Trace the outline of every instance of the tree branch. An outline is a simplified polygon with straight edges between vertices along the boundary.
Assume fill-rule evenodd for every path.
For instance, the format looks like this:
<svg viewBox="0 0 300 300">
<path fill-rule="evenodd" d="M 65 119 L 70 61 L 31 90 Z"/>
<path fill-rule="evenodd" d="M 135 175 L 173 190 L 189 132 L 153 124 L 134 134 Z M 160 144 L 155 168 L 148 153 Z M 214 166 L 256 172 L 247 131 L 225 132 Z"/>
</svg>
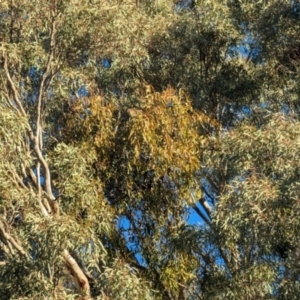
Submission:
<svg viewBox="0 0 300 300">
<path fill-rule="evenodd" d="M 75 283 L 77 287 L 80 292 L 84 297 L 84 300 L 89 300 L 93 298 L 90 295 L 90 286 L 88 280 L 86 276 L 74 258 L 70 255 L 69 251 L 65 249 L 62 254 L 65 261 L 66 265 L 68 268 L 75 281 Z"/>
<path fill-rule="evenodd" d="M 92 281 L 94 280 L 94 278 L 91 273 L 87 270 L 83 262 L 77 254 L 76 251 L 71 251 L 71 254 L 74 259 L 75 259 L 79 266 L 80 267 L 87 278 Z"/>
<path fill-rule="evenodd" d="M 13 81 L 11 77 L 8 69 L 7 60 L 6 56 L 4 52 L 4 47 L 2 43 L 2 55 L 4 62 L 3 66 L 4 68 L 5 74 L 9 84 L 9 86 L 12 91 L 14 100 L 17 106 L 19 114 L 20 112 L 22 116 L 27 116 L 27 115 L 19 98 L 18 92 Z"/>
<path fill-rule="evenodd" d="M 19 253 L 23 255 L 27 258 L 28 258 L 28 256 L 26 252 L 18 242 L 11 236 L 7 233 L 5 229 L 4 225 L 0 220 L 0 231 L 5 240 L 13 246 Z"/>
<path fill-rule="evenodd" d="M 196 204 L 192 206 L 192 207 L 196 213 L 200 216 L 207 225 L 210 225 L 210 219 L 209 221 L 208 217 L 205 216 L 197 206 Z"/>
<path fill-rule="evenodd" d="M 40 172 L 40 162 L 38 162 L 36 167 L 37 171 L 37 182 L 38 196 L 37 194 L 39 204 L 41 208 L 43 215 L 49 217 L 49 216 L 51 213 L 51 208 L 49 207 L 49 203 L 45 203 L 45 200 L 43 204 L 42 197 L 42 192 L 40 178 L 41 177 Z M 46 205 L 48 204 L 48 206 Z"/>
<path fill-rule="evenodd" d="M 47 163 L 42 154 L 42 107 L 44 90 L 45 82 L 49 75 L 51 69 L 51 65 L 54 57 L 55 44 L 56 26 L 56 22 L 54 16 L 53 18 L 51 31 L 50 42 L 50 52 L 47 63 L 46 68 L 42 76 L 41 83 L 40 81 L 37 103 L 37 112 L 36 127 L 36 131 L 35 136 L 31 135 L 31 139 L 34 144 L 34 150 L 40 163 L 42 164 L 44 170 L 45 182 L 45 189 L 48 197 L 51 201 L 55 200 L 52 190 L 51 183 L 51 177 L 49 167 Z"/>
<path fill-rule="evenodd" d="M 202 206 L 204 209 L 206 213 L 210 219 L 211 220 L 212 209 L 206 200 L 202 197 L 199 201 Z"/>
</svg>

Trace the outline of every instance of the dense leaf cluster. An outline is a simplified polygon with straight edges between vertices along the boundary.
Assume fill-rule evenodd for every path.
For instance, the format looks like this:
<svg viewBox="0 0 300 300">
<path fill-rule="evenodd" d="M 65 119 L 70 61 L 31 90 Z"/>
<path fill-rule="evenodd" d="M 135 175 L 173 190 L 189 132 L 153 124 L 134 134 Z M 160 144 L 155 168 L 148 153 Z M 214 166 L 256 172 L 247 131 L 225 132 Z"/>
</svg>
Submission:
<svg viewBox="0 0 300 300">
<path fill-rule="evenodd" d="M 0 1 L 0 299 L 86 299 L 186 300 L 203 299 L 300 299 L 299 235 L 300 223 L 300 124 L 299 120 L 300 8 L 298 1 L 282 0 L 264 1 L 210 0 L 197 1 L 143 0 L 132 1 L 44 0 Z"/>
</svg>

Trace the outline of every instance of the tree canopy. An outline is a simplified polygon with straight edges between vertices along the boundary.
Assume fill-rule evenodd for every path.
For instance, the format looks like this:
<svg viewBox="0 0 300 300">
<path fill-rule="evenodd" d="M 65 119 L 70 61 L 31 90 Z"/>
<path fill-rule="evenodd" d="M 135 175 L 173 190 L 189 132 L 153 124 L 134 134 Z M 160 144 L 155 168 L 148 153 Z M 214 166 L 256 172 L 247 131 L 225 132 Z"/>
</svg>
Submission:
<svg viewBox="0 0 300 300">
<path fill-rule="evenodd" d="M 235 299 L 300 299 L 300 197 L 300 100 L 300 3 L 292 0 L 254 1 L 232 0 L 156 0 L 117 1 L 79 0 L 1 0 L 0 8 L 0 299 L 102 299 L 158 300 Z"/>
</svg>

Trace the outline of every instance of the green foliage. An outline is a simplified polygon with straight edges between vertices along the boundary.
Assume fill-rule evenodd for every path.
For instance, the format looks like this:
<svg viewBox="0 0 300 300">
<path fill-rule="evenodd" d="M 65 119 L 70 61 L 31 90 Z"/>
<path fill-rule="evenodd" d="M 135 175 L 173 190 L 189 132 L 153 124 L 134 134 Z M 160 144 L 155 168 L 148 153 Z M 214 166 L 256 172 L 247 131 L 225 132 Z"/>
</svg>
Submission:
<svg viewBox="0 0 300 300">
<path fill-rule="evenodd" d="M 299 293 L 300 166 L 299 161 L 299 74 L 300 50 L 299 29 L 300 7 L 298 1 L 238 1 L 234 0 L 176 1 L 165 0 L 151 1 L 21 0 L 16 2 L 3 0 L 0 7 L 0 299 L 165 299 L 169 300 L 218 299 L 299 299 Z"/>
</svg>

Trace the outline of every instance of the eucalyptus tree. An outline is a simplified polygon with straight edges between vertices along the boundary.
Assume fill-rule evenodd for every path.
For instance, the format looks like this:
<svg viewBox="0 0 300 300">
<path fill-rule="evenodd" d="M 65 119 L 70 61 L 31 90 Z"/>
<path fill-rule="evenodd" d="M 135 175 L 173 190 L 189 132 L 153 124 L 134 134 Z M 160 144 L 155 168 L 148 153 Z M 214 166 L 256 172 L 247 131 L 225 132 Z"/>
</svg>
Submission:
<svg viewBox="0 0 300 300">
<path fill-rule="evenodd" d="M 299 16 L 298 1 L 241 1 L 207 0 L 199 2 L 147 1 L 101 1 L 21 0 L 17 3 L 3 0 L 0 4 L 0 37 L 1 41 L 0 98 L 0 150 L 2 159 L 0 166 L 0 299 L 299 299 L 298 231 L 299 225 L 299 149 Z M 192 212 L 200 221 L 192 226 L 188 220 Z"/>
</svg>

